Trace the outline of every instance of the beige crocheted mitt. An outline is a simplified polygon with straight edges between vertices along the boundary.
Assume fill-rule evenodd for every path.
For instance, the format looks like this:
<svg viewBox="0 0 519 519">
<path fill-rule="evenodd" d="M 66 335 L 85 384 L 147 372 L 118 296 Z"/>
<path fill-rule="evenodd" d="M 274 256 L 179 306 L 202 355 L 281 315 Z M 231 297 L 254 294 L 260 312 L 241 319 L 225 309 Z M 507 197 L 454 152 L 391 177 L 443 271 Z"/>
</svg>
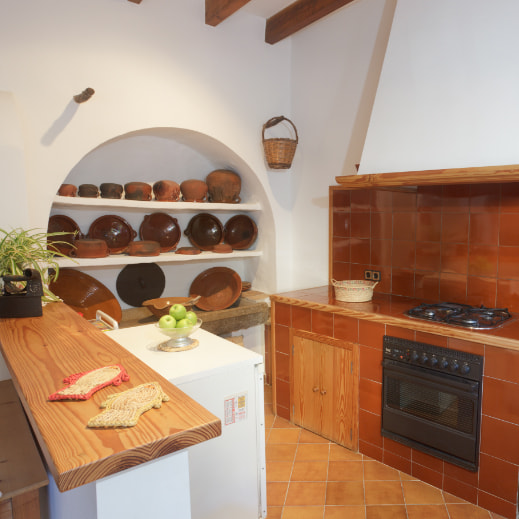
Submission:
<svg viewBox="0 0 519 519">
<path fill-rule="evenodd" d="M 103 412 L 95 416 L 88 421 L 88 427 L 128 427 L 135 426 L 141 414 L 153 408 L 160 408 L 163 402 L 168 401 L 169 397 L 164 392 L 158 382 L 149 382 L 123 392 L 111 395 L 102 403 L 100 407 L 105 409 Z"/>
</svg>

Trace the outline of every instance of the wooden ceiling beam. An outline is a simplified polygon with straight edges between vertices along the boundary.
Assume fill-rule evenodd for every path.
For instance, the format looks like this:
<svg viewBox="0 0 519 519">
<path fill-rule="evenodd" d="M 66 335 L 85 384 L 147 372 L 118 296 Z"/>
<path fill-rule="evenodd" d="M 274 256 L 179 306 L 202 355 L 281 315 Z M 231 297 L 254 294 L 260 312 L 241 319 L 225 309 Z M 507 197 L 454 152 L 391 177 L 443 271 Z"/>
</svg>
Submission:
<svg viewBox="0 0 519 519">
<path fill-rule="evenodd" d="M 355 0 L 298 0 L 285 8 L 268 19 L 266 23 L 265 38 L 265 43 L 274 44 L 291 35 L 338 9 L 354 1 Z"/>
<path fill-rule="evenodd" d="M 205 0 L 205 24 L 212 26 L 216 26 L 234 13 L 250 1 L 251 0 Z"/>
</svg>

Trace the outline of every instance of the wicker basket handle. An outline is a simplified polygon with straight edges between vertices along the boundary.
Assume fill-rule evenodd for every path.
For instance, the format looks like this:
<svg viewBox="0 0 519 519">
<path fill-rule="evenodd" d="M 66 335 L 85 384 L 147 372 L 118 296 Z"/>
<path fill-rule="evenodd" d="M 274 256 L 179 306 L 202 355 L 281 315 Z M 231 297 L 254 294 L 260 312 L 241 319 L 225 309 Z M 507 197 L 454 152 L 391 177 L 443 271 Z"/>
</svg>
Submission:
<svg viewBox="0 0 519 519">
<path fill-rule="evenodd" d="M 297 129 L 291 120 L 283 116 L 277 116 L 268 120 L 263 126 L 262 136 L 263 142 L 265 139 L 265 130 L 274 126 L 282 122 L 282 121 L 286 121 L 290 123 L 293 128 L 295 132 L 296 137 L 295 142 L 298 143 L 298 134 Z"/>
</svg>

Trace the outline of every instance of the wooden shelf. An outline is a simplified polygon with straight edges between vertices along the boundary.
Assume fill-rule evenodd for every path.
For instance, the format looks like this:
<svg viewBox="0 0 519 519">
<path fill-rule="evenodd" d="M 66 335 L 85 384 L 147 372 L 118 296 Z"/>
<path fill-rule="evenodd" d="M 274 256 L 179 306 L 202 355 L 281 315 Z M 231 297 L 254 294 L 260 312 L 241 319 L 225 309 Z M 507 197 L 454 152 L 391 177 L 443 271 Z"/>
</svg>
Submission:
<svg viewBox="0 0 519 519">
<path fill-rule="evenodd" d="M 229 259 L 258 257 L 262 256 L 262 251 L 258 250 L 251 250 L 241 251 L 237 250 L 230 253 L 216 253 L 208 251 L 203 251 L 199 254 L 195 255 L 176 254 L 175 252 L 163 253 L 158 256 L 131 256 L 124 254 L 111 255 L 103 258 L 80 258 L 76 259 L 68 258 L 55 258 L 60 268 L 106 267 L 145 263 L 182 263 L 203 261 Z"/>
<path fill-rule="evenodd" d="M 67 197 L 56 195 L 53 202 L 53 207 L 71 209 L 88 208 L 92 209 L 96 208 L 129 209 L 146 211 L 185 212 L 193 211 L 197 212 L 202 211 L 215 212 L 230 211 L 234 212 L 249 211 L 260 211 L 262 208 L 259 202 L 233 204 L 225 203 L 217 203 L 205 202 L 201 203 L 193 202 L 163 202 L 154 200 L 150 201 L 137 201 L 122 199 L 90 198 L 82 197 Z"/>
<path fill-rule="evenodd" d="M 336 176 L 336 182 L 342 187 L 352 189 L 383 188 L 405 186 L 425 186 L 455 184 L 519 182 L 519 165 L 496 166 L 429 170 L 374 174 L 369 174 L 345 176 Z"/>
</svg>

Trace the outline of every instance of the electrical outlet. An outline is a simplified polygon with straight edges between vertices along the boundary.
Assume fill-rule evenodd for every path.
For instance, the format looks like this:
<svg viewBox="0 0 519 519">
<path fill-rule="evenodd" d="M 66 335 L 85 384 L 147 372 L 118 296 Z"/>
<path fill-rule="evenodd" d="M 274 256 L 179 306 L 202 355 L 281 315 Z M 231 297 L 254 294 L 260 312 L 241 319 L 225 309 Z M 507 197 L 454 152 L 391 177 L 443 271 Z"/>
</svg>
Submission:
<svg viewBox="0 0 519 519">
<path fill-rule="evenodd" d="M 372 280 L 373 271 L 369 270 L 365 270 L 364 273 L 364 279 L 367 280 Z"/>
<path fill-rule="evenodd" d="M 380 281 L 381 279 L 381 275 L 380 271 L 378 271 L 374 270 L 376 271 L 371 271 L 371 279 L 374 281 Z"/>
</svg>

